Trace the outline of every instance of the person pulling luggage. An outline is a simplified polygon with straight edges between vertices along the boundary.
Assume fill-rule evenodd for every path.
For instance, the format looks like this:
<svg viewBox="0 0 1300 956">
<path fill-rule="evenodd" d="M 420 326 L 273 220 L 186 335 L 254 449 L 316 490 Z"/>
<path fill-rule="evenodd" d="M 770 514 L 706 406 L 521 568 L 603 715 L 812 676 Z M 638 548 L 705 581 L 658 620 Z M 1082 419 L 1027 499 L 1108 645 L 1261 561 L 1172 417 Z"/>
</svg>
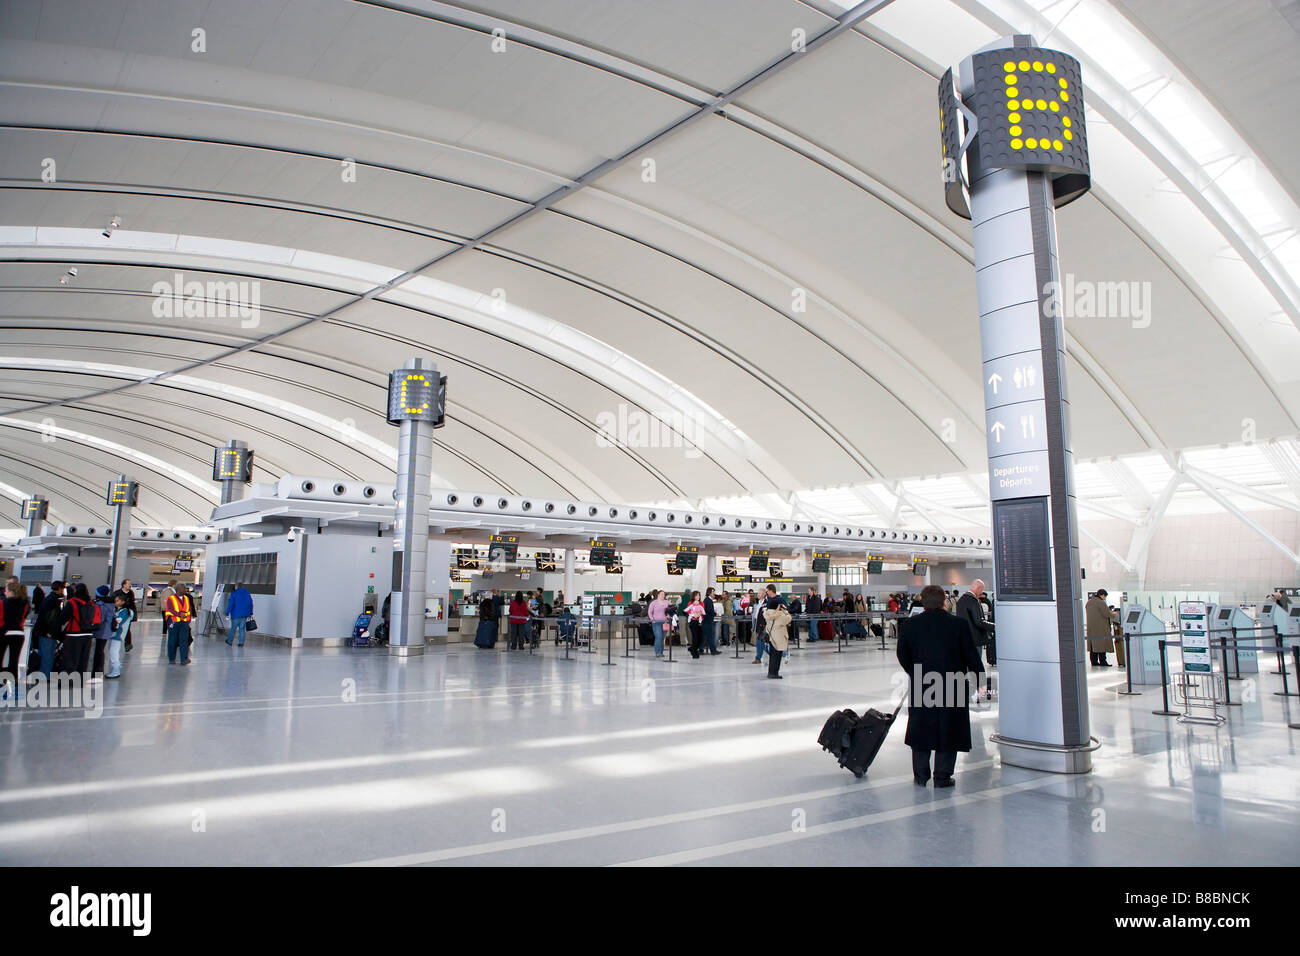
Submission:
<svg viewBox="0 0 1300 956">
<path fill-rule="evenodd" d="M 931 751 L 935 754 L 933 776 L 936 789 L 952 786 L 957 753 L 971 751 L 969 708 L 970 675 L 982 674 L 984 669 L 969 625 L 959 617 L 948 614 L 944 609 L 945 597 L 943 589 L 936 585 L 927 585 L 920 594 L 922 613 L 899 622 L 897 659 L 909 677 L 908 726 L 904 742 L 912 749 L 914 782 L 923 787 L 931 778 Z"/>
</svg>

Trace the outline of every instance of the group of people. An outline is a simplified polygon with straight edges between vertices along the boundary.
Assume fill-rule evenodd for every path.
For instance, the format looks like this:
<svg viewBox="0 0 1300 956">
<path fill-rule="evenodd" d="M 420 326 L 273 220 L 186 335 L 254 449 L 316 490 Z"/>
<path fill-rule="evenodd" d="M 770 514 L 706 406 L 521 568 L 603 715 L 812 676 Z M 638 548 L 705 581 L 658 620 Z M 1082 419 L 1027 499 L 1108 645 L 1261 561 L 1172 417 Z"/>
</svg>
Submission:
<svg viewBox="0 0 1300 956">
<path fill-rule="evenodd" d="M 101 584 L 92 595 L 85 583 L 53 581 L 46 590 L 38 585 L 30 591 L 13 575 L 4 582 L 3 630 L 0 636 L 0 681 L 5 682 L 4 695 L 18 682 L 19 664 L 25 644 L 28 648 L 27 673 L 30 680 L 41 674 L 48 679 L 55 673 L 82 674 L 91 682 L 118 679 L 122 674 L 124 655 L 133 649 L 132 626 L 138 619 L 136 592 L 128 578 L 116 590 Z M 193 590 L 177 580 L 171 580 L 158 596 L 164 622 L 168 663 L 190 664 L 190 649 L 194 641 L 191 627 L 198 610 Z M 232 621 L 227 645 L 237 638 L 240 645 L 244 644 L 247 623 L 252 614 L 252 597 L 240 583 L 228 598 L 226 611 Z"/>
<path fill-rule="evenodd" d="M 31 625 L 28 658 L 28 679 L 41 675 L 48 679 L 55 673 L 83 674 L 90 683 L 121 677 L 123 654 L 132 649 L 131 627 L 136 618 L 136 598 L 128 578 L 115 592 L 107 585 L 98 586 L 93 597 L 84 583 L 51 582 L 48 593 L 37 585 L 29 595 L 26 586 L 12 575 L 5 582 L 3 608 L 3 640 L 0 644 L 0 674 L 6 699 L 18 680 L 19 664 L 29 621 Z"/>
</svg>

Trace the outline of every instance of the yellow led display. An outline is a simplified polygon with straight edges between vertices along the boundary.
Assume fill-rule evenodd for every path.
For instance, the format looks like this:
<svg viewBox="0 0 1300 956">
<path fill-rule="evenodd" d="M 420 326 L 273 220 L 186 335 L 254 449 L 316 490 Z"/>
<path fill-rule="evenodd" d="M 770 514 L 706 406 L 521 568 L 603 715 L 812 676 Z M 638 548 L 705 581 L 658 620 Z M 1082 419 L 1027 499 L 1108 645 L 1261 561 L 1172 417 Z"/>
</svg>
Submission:
<svg viewBox="0 0 1300 956">
<path fill-rule="evenodd" d="M 974 158 L 966 160 L 979 169 L 1008 168 L 1040 171 L 1049 175 L 1056 205 L 1063 205 L 1089 189 L 1090 177 L 1082 98 L 1073 94 L 1083 89 L 1078 59 L 1051 49 L 1025 46 L 973 54 L 965 81 L 971 84 L 962 101 L 976 115 Z M 962 203 L 954 200 L 949 190 L 948 206 L 964 216 Z M 941 103 L 949 88 L 941 85 Z M 946 155 L 953 155 L 953 145 L 949 142 Z"/>
</svg>

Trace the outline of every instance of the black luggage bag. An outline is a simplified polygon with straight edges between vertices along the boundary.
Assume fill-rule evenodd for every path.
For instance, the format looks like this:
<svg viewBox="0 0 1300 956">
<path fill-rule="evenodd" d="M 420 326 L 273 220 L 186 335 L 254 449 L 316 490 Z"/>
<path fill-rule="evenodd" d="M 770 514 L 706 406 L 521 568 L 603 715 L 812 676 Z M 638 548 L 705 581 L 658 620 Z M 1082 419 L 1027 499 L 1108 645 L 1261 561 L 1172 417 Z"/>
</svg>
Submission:
<svg viewBox="0 0 1300 956">
<path fill-rule="evenodd" d="M 860 718 L 851 710 L 838 711 L 829 718 L 819 738 L 819 743 L 836 756 L 840 766 L 851 771 L 858 778 L 863 777 L 879 751 L 902 706 L 902 699 L 891 715 L 871 708 Z"/>
</svg>

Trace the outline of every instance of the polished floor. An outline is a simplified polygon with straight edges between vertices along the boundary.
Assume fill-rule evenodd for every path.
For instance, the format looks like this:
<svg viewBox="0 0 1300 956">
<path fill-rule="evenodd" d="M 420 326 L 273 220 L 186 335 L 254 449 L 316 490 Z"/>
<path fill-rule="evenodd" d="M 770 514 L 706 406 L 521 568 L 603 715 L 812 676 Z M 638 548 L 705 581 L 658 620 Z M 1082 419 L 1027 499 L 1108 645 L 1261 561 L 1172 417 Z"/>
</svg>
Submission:
<svg viewBox="0 0 1300 956">
<path fill-rule="evenodd" d="M 823 718 L 840 706 L 886 705 L 897 666 L 892 652 L 856 645 L 844 654 L 827 645 L 795 654 L 780 681 L 765 680 L 762 667 L 726 656 L 661 664 L 643 649 L 630 659 L 583 653 L 566 662 L 550 646 L 535 655 L 452 646 L 403 663 L 375 650 L 291 650 L 253 642 L 241 649 L 200 639 L 192 667 L 167 666 L 154 624 L 128 656 L 123 679 L 105 684 L 101 716 L 89 719 L 77 711 L 0 711 L 0 862 L 7 864 L 115 865 L 556 864 L 1025 865 L 1294 865 L 1300 858 L 1300 730 L 1300 699 L 1273 696 L 1281 684 L 1266 665 L 1248 700 L 1221 727 L 1187 726 L 1153 714 L 1160 690 L 1120 698 L 1118 669 L 1090 671 L 1093 732 L 1103 742 L 1088 776 L 1062 777 L 1000 766 L 988 738 L 996 729 L 996 704 L 976 715 L 974 751 L 959 758 L 956 788 L 938 791 L 913 785 L 901 725 L 890 737 L 866 780 L 856 780 L 815 745 Z"/>
</svg>

